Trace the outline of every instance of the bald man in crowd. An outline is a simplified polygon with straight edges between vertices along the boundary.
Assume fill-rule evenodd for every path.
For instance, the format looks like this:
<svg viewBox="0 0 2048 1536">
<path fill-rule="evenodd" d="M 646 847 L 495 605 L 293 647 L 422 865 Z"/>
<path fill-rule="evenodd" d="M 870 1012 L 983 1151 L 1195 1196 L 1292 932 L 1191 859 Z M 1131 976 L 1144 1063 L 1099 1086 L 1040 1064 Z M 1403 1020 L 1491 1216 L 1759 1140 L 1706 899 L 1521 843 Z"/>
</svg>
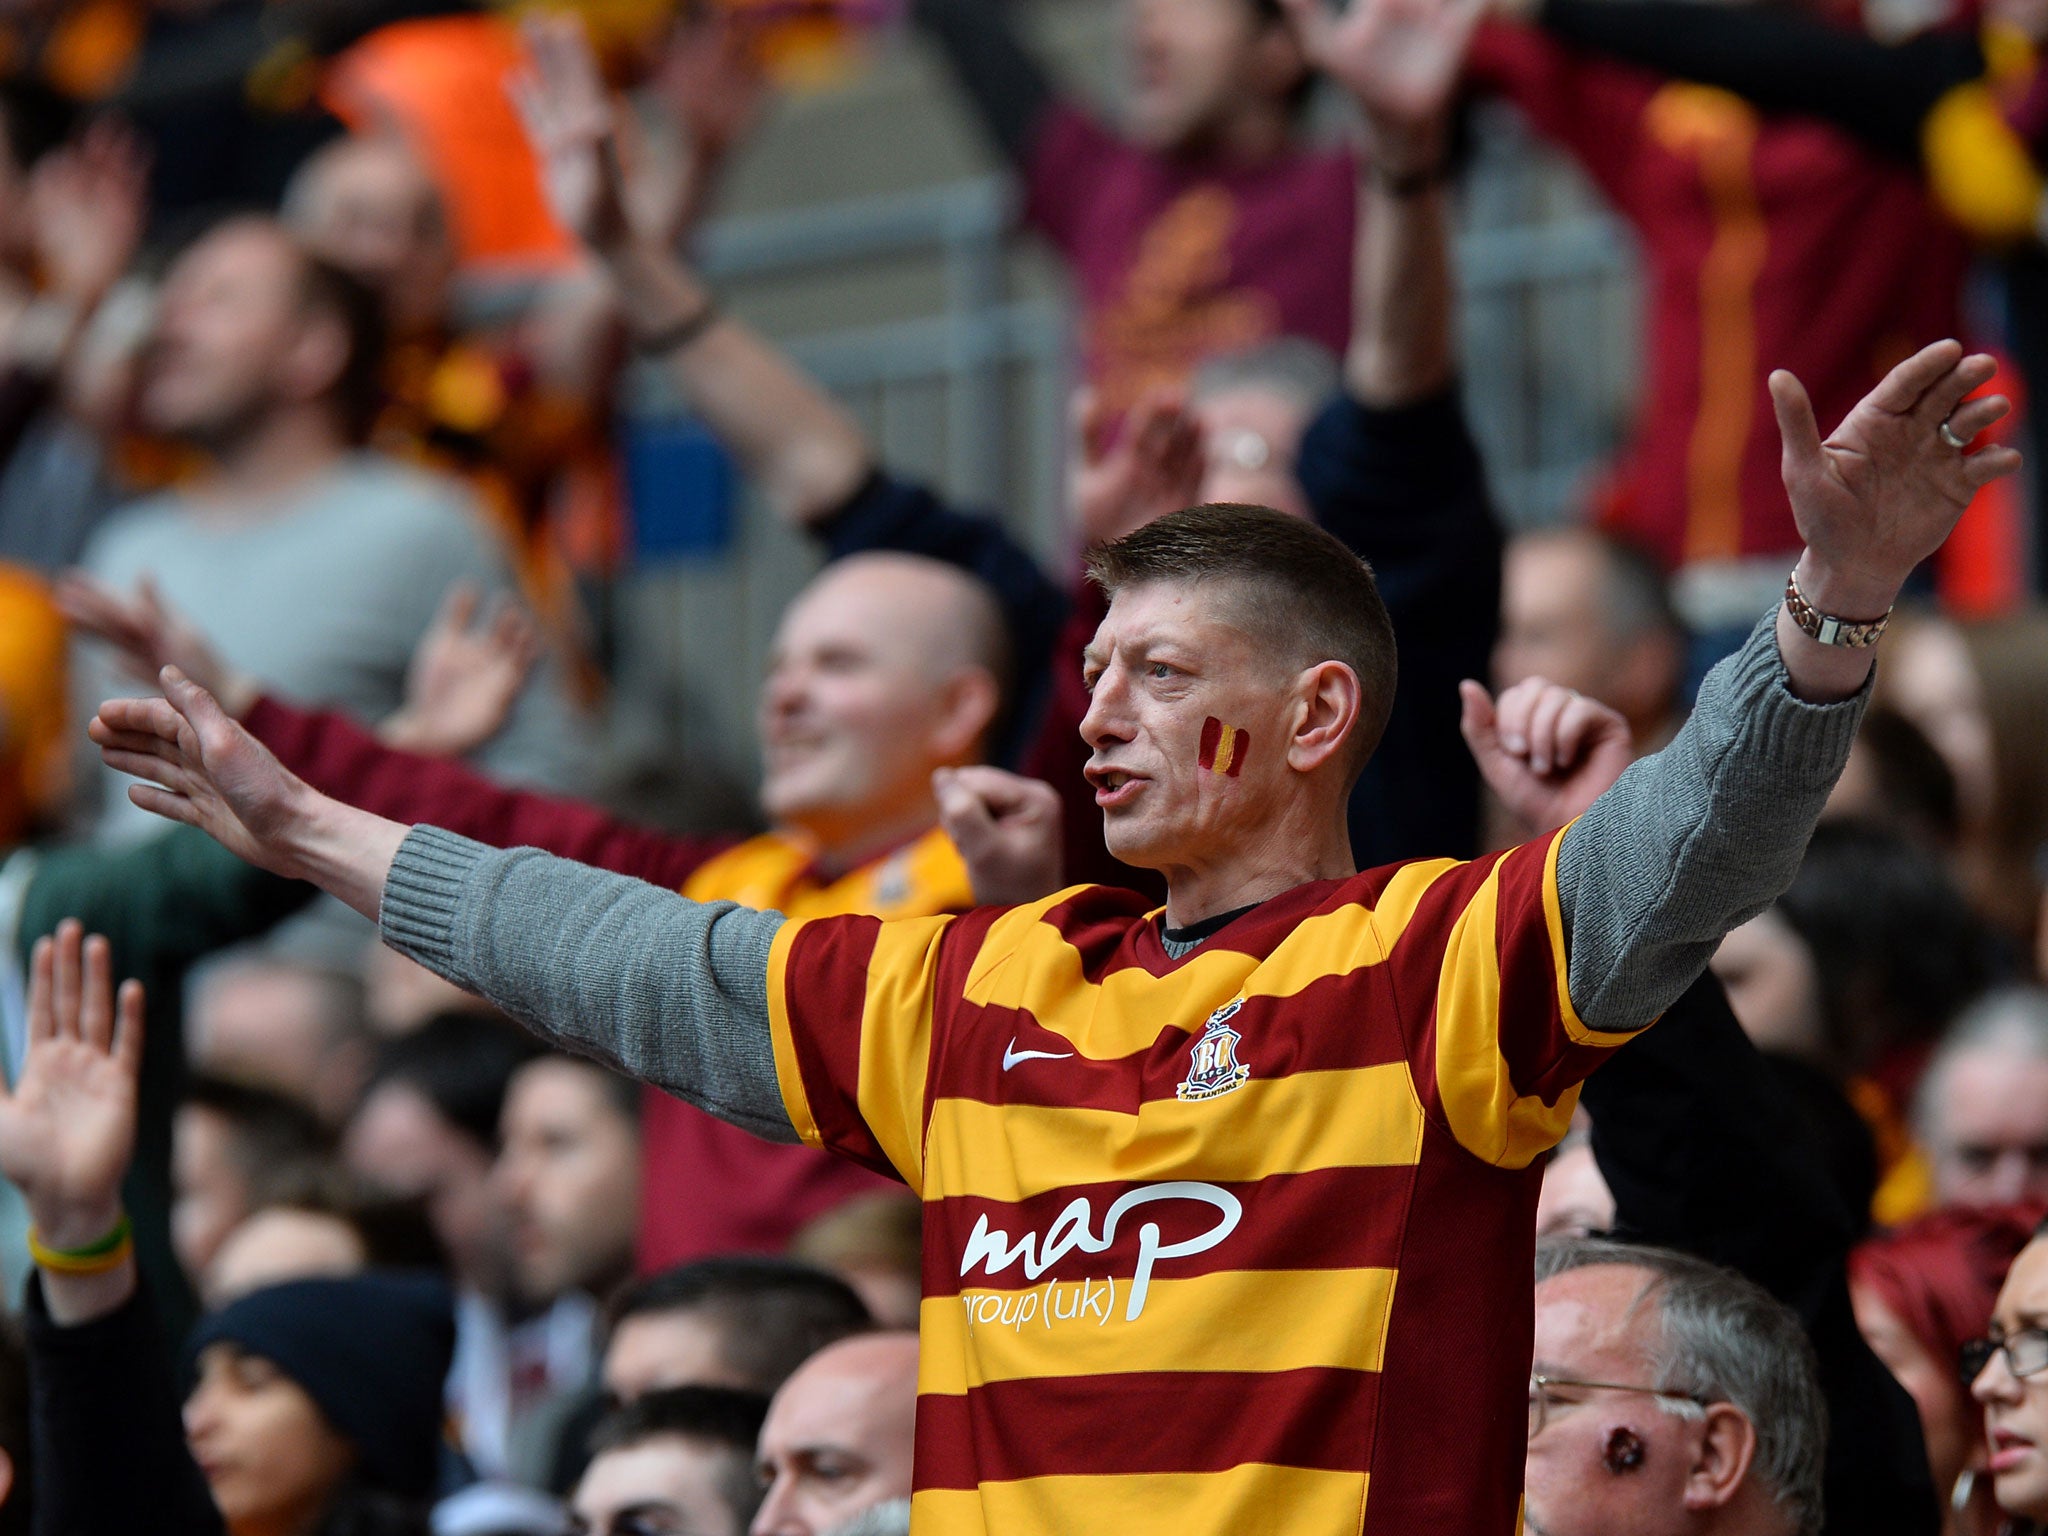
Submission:
<svg viewBox="0 0 2048 1536">
<path fill-rule="evenodd" d="M 900 1501 L 906 1510 L 912 1491 L 913 1428 L 917 1387 L 918 1339 L 906 1331 L 856 1336 L 818 1351 L 775 1394 L 761 1434 L 757 1463 L 766 1494 L 752 1526 L 752 1536 L 830 1536 L 852 1521 Z"/>
</svg>

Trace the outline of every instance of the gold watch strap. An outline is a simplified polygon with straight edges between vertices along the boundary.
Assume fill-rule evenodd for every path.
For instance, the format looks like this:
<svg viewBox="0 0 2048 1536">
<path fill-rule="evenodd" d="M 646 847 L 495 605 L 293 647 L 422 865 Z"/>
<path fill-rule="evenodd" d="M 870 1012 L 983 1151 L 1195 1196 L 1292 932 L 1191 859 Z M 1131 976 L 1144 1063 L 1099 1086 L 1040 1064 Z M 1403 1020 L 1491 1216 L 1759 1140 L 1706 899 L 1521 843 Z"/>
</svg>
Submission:
<svg viewBox="0 0 2048 1536">
<path fill-rule="evenodd" d="M 1811 605 L 1799 588 L 1796 569 L 1788 578 L 1784 601 L 1787 612 L 1801 631 L 1820 644 L 1855 649 L 1864 649 L 1874 646 L 1883 634 L 1891 618 L 1892 610 L 1873 620 L 1851 620 L 1821 613 Z"/>
</svg>

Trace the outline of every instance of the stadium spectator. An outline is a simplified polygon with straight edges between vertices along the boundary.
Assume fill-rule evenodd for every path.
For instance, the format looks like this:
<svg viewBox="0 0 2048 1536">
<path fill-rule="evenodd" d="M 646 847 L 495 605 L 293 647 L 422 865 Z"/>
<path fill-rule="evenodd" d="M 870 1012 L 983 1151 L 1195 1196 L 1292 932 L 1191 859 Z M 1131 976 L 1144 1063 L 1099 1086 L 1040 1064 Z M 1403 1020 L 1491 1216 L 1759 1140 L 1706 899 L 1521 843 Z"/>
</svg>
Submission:
<svg viewBox="0 0 2048 1536">
<path fill-rule="evenodd" d="M 592 1434 L 592 1458 L 571 1500 L 572 1536 L 628 1536 L 628 1531 L 671 1530 L 697 1536 L 745 1536 L 764 1493 L 754 1469 L 755 1450 L 769 1403 L 756 1394 L 718 1387 L 686 1386 L 655 1392 L 612 1412 Z"/>
<path fill-rule="evenodd" d="M 1613 537 L 1588 528 L 1569 527 L 1520 534 L 1508 544 L 1502 572 L 1502 632 L 1493 659 L 1492 680 L 1498 690 L 1535 675 L 1579 691 L 1622 712 L 1640 752 L 1655 751 L 1674 735 L 1683 718 L 1687 636 L 1671 607 L 1663 575 L 1653 562 Z"/>
<path fill-rule="evenodd" d="M 1500 19 L 1483 27 L 1472 58 L 1474 83 L 1504 96 L 1582 167 L 1642 244 L 1645 276 L 1639 337 L 1644 373 L 1632 434 L 1608 483 L 1594 494 L 1596 517 L 1675 572 L 1674 598 L 1704 657 L 1723 655 L 1759 608 L 1783 591 L 1783 569 L 1802 543 L 1781 490 L 1779 449 L 1763 379 L 1771 368 L 1785 368 L 1810 385 L 1819 420 L 1839 420 L 1896 360 L 1957 329 L 1965 242 L 1935 214 L 1914 171 L 1813 120 L 1759 112 L 1731 95 L 1615 61 L 1534 27 Z"/>
<path fill-rule="evenodd" d="M 884 1192 L 858 1197 L 812 1221 L 791 1240 L 790 1256 L 836 1273 L 857 1292 L 880 1327 L 915 1331 L 922 1289 L 922 1204 L 906 1192 Z"/>
<path fill-rule="evenodd" d="M 1819 1475 L 1828 1423 L 1811 1349 L 1790 1309 L 1730 1271 L 1666 1250 L 1582 1239 L 1550 1242 L 1538 1249 L 1534 1360 L 1530 1382 L 1526 1524 L 1532 1532 L 1599 1531 L 1744 1536 L 1817 1536 L 1823 1519 Z"/>
<path fill-rule="evenodd" d="M 259 1536 L 281 1530 L 424 1533 L 424 1506 L 437 1472 L 441 1391 L 453 1326 L 445 1292 L 431 1278 L 375 1275 L 298 1282 L 254 1293 L 207 1320 L 190 1340 L 197 1368 L 180 1435 L 178 1398 L 139 1285 L 118 1189 L 134 1146 L 143 1018 L 141 989 L 130 981 L 116 997 L 108 945 L 69 924 L 39 944 L 32 962 L 27 1055 L 18 1081 L 0 1102 L 0 1169 L 25 1194 L 35 1222 L 38 1270 L 27 1306 L 33 1389 L 32 1419 L 41 1529 L 81 1533 L 149 1530 L 169 1536 Z"/>
<path fill-rule="evenodd" d="M 304 252 L 282 228 L 263 219 L 241 218 L 220 224 L 185 250 L 165 279 L 160 312 L 145 358 L 138 408 L 146 427 L 205 450 L 210 469 L 199 479 L 120 510 L 101 526 L 83 560 L 92 576 L 125 592 L 147 577 L 163 600 L 204 620 L 224 656 L 303 696 L 382 719 L 402 703 L 408 666 L 449 585 L 465 580 L 488 592 L 506 585 L 506 563 L 460 489 L 355 447 L 379 408 L 383 325 L 374 297 L 352 279 Z M 564 704 L 544 682 L 523 696 L 507 729 L 485 751 L 486 760 L 507 771 L 558 783 L 574 764 L 574 734 Z"/>
<path fill-rule="evenodd" d="M 1272 0 L 1131 0 L 1118 8 L 1131 54 L 1127 119 L 1118 129 L 1063 96 L 1019 39 L 1011 11 L 998 0 L 916 0 L 913 14 L 944 50 L 985 128 L 1024 183 L 1024 217 L 1071 265 L 1081 303 L 1085 370 L 1106 410 L 1121 414 L 1155 387 L 1182 385 L 1205 358 L 1284 336 L 1304 337 L 1340 354 L 1352 337 L 1351 275 L 1357 170 L 1351 156 L 1310 147 L 1299 134 L 1299 116 L 1313 80 L 1281 6 Z"/>
<path fill-rule="evenodd" d="M 840 1339 L 866 1330 L 873 1324 L 860 1298 L 843 1280 L 804 1264 L 766 1257 L 727 1256 L 695 1261 L 645 1278 L 617 1296 L 609 1309 L 610 1332 L 602 1364 L 603 1387 L 618 1401 L 629 1402 L 676 1387 L 712 1385 L 771 1396 L 806 1358 Z"/>
<path fill-rule="evenodd" d="M 2005 1536 L 2032 1536 L 2048 1525 L 2048 1417 L 2048 1382 L 2039 1373 L 2048 1367 L 2048 1333 L 2041 1324 L 2048 1311 L 2048 1245 L 2039 1229 L 2013 1262 L 2001 1287 L 1985 1335 L 1964 1347 L 1961 1365 L 1972 1397 L 1983 1409 L 1991 1477 L 1999 1510 L 2011 1517 Z"/>
<path fill-rule="evenodd" d="M 526 1320 L 507 1337 L 505 1369 L 506 1463 L 514 1479 L 545 1486 L 555 1462 L 560 1423 L 587 1395 L 597 1373 L 599 1300 L 631 1274 L 634 1234 L 640 1202 L 639 1091 L 632 1084 L 579 1057 L 548 1055 L 527 1063 L 515 1071 L 505 1094 L 499 1157 L 492 1175 L 507 1218 L 514 1290 Z"/>
<path fill-rule="evenodd" d="M 2005 1274 L 2040 1222 L 2040 1205 L 1940 1211 L 1861 1244 L 1850 1260 L 1850 1279 L 1858 1327 L 1916 1404 L 1935 1485 L 1943 1500 L 1946 1536 L 1996 1536 L 2000 1523 L 1990 1495 L 1983 1417 L 1956 1368 L 1964 1346 L 1985 1333 Z"/>
<path fill-rule="evenodd" d="M 361 986 L 354 975 L 259 955 L 236 955 L 208 963 L 192 977 L 187 1019 L 187 1057 L 199 1072 L 273 1090 L 313 1110 L 327 1126 L 339 1126 L 354 1108 L 370 1065 Z"/>
<path fill-rule="evenodd" d="M 230 1232 L 256 1210 L 288 1192 L 318 1182 L 331 1148 L 327 1133 L 309 1109 L 279 1094 L 230 1081 L 195 1076 L 187 1082 L 175 1119 L 172 1153 L 172 1235 L 178 1258 L 192 1284 L 197 1285 Z"/>
<path fill-rule="evenodd" d="M 1999 1207 L 2023 1200 L 2048 1202 L 2048 994 L 2027 988 L 2007 990 L 1985 997 L 1960 1017 L 1930 1058 L 1913 1104 L 1912 1127 L 1931 1165 L 1933 1199 L 1941 1206 Z"/>
<path fill-rule="evenodd" d="M 751 1529 L 751 1536 L 832 1536 L 850 1521 L 879 1507 L 909 1502 L 912 1489 L 913 1419 L 917 1402 L 918 1338 L 910 1333 L 882 1333 L 842 1341 L 817 1352 L 776 1392 L 760 1435 L 757 1466 L 765 1494 Z"/>
</svg>

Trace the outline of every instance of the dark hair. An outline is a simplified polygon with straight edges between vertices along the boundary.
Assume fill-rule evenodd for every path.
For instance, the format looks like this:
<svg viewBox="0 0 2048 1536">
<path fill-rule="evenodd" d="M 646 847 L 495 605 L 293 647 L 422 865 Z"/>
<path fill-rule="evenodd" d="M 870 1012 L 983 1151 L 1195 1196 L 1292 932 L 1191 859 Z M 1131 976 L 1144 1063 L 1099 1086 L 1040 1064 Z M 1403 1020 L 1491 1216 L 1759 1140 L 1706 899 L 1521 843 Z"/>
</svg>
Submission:
<svg viewBox="0 0 2048 1536">
<path fill-rule="evenodd" d="M 318 1176 L 333 1151 L 331 1136 L 311 1109 L 282 1094 L 214 1075 L 199 1073 L 188 1076 L 179 1107 L 207 1110 L 225 1122 L 230 1132 L 229 1157 L 255 1193 L 289 1189 Z"/>
<path fill-rule="evenodd" d="M 1897 1044 L 1935 1040 L 1960 1009 L 1992 984 L 2002 972 L 2002 958 L 1995 933 L 1971 908 L 1936 857 L 1885 829 L 1851 819 L 1817 827 L 1800 870 L 1775 908 L 1808 947 L 1814 960 L 1830 1064 L 1838 1071 L 1863 1071 L 1877 1054 Z"/>
<path fill-rule="evenodd" d="M 73 131 L 77 117 L 77 108 L 45 83 L 29 77 L 18 75 L 0 81 L 0 130 L 4 130 L 7 150 L 14 163 L 24 172 L 32 169 L 44 156 L 61 146 Z"/>
<path fill-rule="evenodd" d="M 28 1536 L 32 1526 L 34 1488 L 30 1425 L 29 1368 L 26 1346 L 18 1324 L 12 1317 L 0 1312 L 0 1449 L 12 1463 L 12 1484 L 0 1509 L 0 1536 Z"/>
<path fill-rule="evenodd" d="M 721 1332 L 721 1361 L 759 1392 L 772 1393 L 812 1353 L 838 1340 L 869 1330 L 874 1323 L 862 1299 L 844 1280 L 825 1271 L 791 1260 L 764 1256 L 728 1255 L 687 1263 L 658 1273 L 621 1292 L 612 1305 L 609 1322 L 614 1333 L 630 1317 L 671 1312 L 703 1312 Z"/>
<path fill-rule="evenodd" d="M 433 1016 L 413 1032 L 390 1040 L 380 1049 L 365 1094 L 392 1083 L 412 1089 L 444 1120 L 487 1150 L 495 1148 L 506 1089 L 517 1069 L 545 1052 L 536 1040 L 500 1016 L 450 1011 Z"/>
<path fill-rule="evenodd" d="M 1349 746 L 1352 777 L 1362 769 L 1385 729 L 1397 682 L 1396 646 L 1391 620 L 1369 566 L 1343 543 L 1313 523 L 1264 507 L 1213 503 L 1162 517 L 1121 539 L 1091 550 L 1085 559 L 1089 577 L 1112 599 L 1122 587 L 1158 582 L 1233 582 L 1247 588 L 1249 628 L 1305 664 L 1337 660 L 1357 674 L 1362 690 L 1360 718 Z"/>
<path fill-rule="evenodd" d="M 294 241 L 300 262 L 300 300 L 305 310 L 326 315 L 341 325 L 346 337 L 347 356 L 331 392 L 350 441 L 358 443 L 366 440 L 386 399 L 384 378 L 387 325 L 380 298 L 370 286 L 343 268 L 304 249 Z"/>
<path fill-rule="evenodd" d="M 422 1270 L 444 1273 L 449 1269 L 448 1255 L 421 1199 L 391 1197 L 368 1187 L 347 1170 L 330 1161 L 314 1164 L 301 1163 L 265 1181 L 260 1200 L 251 1207 L 251 1216 L 267 1210 L 289 1210 L 330 1217 L 351 1227 L 362 1244 L 367 1267 L 375 1269 Z"/>
<path fill-rule="evenodd" d="M 589 1447 L 592 1458 L 669 1435 L 708 1443 L 727 1454 L 729 1463 L 718 1480 L 721 1497 L 734 1515 L 737 1527 L 744 1530 L 752 1520 L 765 1492 L 754 1472 L 754 1455 L 770 1401 L 765 1395 L 723 1387 L 685 1386 L 652 1392 L 615 1410 L 598 1423 L 590 1435 Z"/>
<path fill-rule="evenodd" d="M 1943 849 L 1955 846 L 1962 829 L 1958 787 L 1952 770 L 1916 724 L 1893 709 L 1874 704 L 1865 714 L 1855 744 L 1866 752 L 1883 814 L 1889 827 L 1920 843 Z"/>
</svg>

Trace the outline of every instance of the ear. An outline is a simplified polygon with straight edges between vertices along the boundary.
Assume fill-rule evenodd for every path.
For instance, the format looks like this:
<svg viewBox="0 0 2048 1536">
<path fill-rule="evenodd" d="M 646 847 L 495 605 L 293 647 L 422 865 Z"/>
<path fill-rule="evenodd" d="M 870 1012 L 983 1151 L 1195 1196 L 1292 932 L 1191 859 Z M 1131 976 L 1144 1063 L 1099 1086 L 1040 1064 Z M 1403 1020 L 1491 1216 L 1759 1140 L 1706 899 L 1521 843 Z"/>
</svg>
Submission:
<svg viewBox="0 0 2048 1536">
<path fill-rule="evenodd" d="M 1000 691 L 994 676 L 982 667 L 968 667 L 954 672 L 938 690 L 939 711 L 929 740 L 935 760 L 948 765 L 979 761 L 1001 702 Z"/>
<path fill-rule="evenodd" d="M 1299 674 L 1296 683 L 1296 705 L 1287 753 L 1289 767 L 1300 773 L 1315 772 L 1339 756 L 1360 725 L 1364 693 L 1356 673 L 1345 663 L 1325 660 Z"/>
<path fill-rule="evenodd" d="M 295 400 L 318 400 L 334 387 L 348 364 L 350 340 L 345 327 L 329 314 L 315 314 L 307 319 L 299 336 L 286 352 L 284 361 L 285 389 Z"/>
<path fill-rule="evenodd" d="M 1694 1426 L 1689 1441 L 1694 1455 L 1684 1486 L 1684 1505 L 1689 1510 L 1713 1510 L 1730 1504 L 1743 1486 L 1755 1456 L 1757 1441 L 1755 1429 L 1743 1412 L 1732 1404 L 1720 1403 L 1707 1407 L 1704 1420 Z"/>
</svg>

